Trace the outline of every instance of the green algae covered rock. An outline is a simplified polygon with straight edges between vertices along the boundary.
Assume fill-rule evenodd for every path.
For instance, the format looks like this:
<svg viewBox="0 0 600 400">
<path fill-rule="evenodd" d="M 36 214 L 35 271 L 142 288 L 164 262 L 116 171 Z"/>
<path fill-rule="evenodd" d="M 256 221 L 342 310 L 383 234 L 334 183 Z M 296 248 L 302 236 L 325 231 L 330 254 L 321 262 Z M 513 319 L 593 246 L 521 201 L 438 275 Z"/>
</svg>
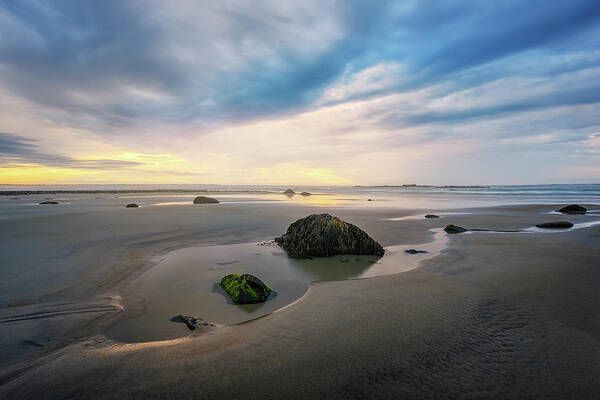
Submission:
<svg viewBox="0 0 600 400">
<path fill-rule="evenodd" d="M 385 251 L 381 245 L 358 227 L 328 214 L 313 214 L 305 218 L 300 219 L 290 225 L 287 231 L 283 236 L 275 238 L 276 242 L 287 251 L 288 255 L 293 258 L 322 257 L 345 254 L 360 255 L 370 255 L 383 256 Z"/>
<path fill-rule="evenodd" d="M 265 302 L 271 293 L 271 289 L 258 278 L 250 274 L 229 274 L 221 279 L 220 285 L 227 293 L 231 298 L 235 304 L 249 304 Z"/>
</svg>

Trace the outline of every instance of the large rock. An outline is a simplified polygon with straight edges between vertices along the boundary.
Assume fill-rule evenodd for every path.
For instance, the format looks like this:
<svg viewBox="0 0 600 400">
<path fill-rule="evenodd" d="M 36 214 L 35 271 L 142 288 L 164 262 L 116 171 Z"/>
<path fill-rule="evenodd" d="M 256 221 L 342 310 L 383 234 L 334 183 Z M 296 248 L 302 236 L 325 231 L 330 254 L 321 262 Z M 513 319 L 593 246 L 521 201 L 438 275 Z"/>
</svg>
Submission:
<svg viewBox="0 0 600 400">
<path fill-rule="evenodd" d="M 198 196 L 194 199 L 193 204 L 215 204 L 220 202 L 216 199 L 203 196 Z"/>
<path fill-rule="evenodd" d="M 454 234 L 463 233 L 468 231 L 468 229 L 458 226 L 450 224 L 451 225 L 447 225 L 444 229 L 448 234 Z"/>
<path fill-rule="evenodd" d="M 565 229 L 573 227 L 573 223 L 565 221 L 553 221 L 555 222 L 550 222 L 538 224 L 535 226 L 539 228 L 550 229 Z"/>
<path fill-rule="evenodd" d="M 271 289 L 258 278 L 250 274 L 229 274 L 222 278 L 220 285 L 227 293 L 235 304 L 249 304 L 265 302 L 271 293 Z"/>
<path fill-rule="evenodd" d="M 345 254 L 384 256 L 384 250 L 381 245 L 358 227 L 328 214 L 313 214 L 305 218 L 300 219 L 290 225 L 287 231 L 283 236 L 275 238 L 275 241 L 285 249 L 290 257 L 297 258 L 314 257 L 312 256 L 322 257 Z"/>
<path fill-rule="evenodd" d="M 556 211 L 563 213 L 568 214 L 584 214 L 588 211 L 585 207 L 575 204 L 571 204 L 573 205 L 567 205 Z"/>
</svg>

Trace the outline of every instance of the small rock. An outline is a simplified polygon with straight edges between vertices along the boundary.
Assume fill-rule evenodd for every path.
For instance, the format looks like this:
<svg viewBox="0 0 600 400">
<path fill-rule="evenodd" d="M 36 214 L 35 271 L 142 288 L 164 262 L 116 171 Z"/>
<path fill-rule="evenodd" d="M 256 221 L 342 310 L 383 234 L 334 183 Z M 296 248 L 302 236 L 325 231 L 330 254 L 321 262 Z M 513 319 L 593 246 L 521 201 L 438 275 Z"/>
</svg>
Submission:
<svg viewBox="0 0 600 400">
<path fill-rule="evenodd" d="M 437 215 L 432 214 L 429 214 L 425 215 L 425 218 L 429 219 L 436 218 L 441 218 Z"/>
<path fill-rule="evenodd" d="M 538 224 L 537 223 L 536 227 L 546 229 L 565 229 L 573 227 L 573 225 L 571 222 L 563 221 L 553 221 L 555 222 L 550 222 Z"/>
<path fill-rule="evenodd" d="M 199 326 L 215 326 L 201 319 L 199 319 L 189 316 L 180 314 L 169 319 L 172 322 L 185 323 L 189 329 L 193 331 L 194 330 Z"/>
<path fill-rule="evenodd" d="M 132 203 L 128 204 L 124 207 L 129 208 L 138 208 L 139 206 L 139 205 L 135 203 Z"/>
<path fill-rule="evenodd" d="M 311 193 L 307 192 L 301 192 L 300 195 L 303 196 L 311 196 Z"/>
<path fill-rule="evenodd" d="M 567 205 L 556 211 L 563 213 L 568 214 L 584 214 L 588 211 L 585 207 L 575 204 L 571 204 L 573 205 Z"/>
<path fill-rule="evenodd" d="M 193 204 L 215 204 L 220 202 L 216 199 L 203 196 L 198 196 L 193 200 Z"/>
<path fill-rule="evenodd" d="M 410 254 L 429 253 L 427 251 L 412 249 L 407 249 L 406 251 L 405 249 L 405 253 Z"/>
<path fill-rule="evenodd" d="M 295 193 L 295 191 L 290 188 L 289 188 L 283 192 L 283 194 L 290 195 L 294 195 Z"/>
<path fill-rule="evenodd" d="M 45 201 L 38 203 L 41 205 L 55 204 L 59 204 L 58 202 L 54 201 Z"/>
<path fill-rule="evenodd" d="M 371 201 L 374 201 L 370 198 L 366 200 L 370 202 Z"/>
<path fill-rule="evenodd" d="M 450 224 L 443 229 L 449 234 L 454 234 L 463 233 L 468 231 L 468 229 L 458 226 Z"/>
</svg>

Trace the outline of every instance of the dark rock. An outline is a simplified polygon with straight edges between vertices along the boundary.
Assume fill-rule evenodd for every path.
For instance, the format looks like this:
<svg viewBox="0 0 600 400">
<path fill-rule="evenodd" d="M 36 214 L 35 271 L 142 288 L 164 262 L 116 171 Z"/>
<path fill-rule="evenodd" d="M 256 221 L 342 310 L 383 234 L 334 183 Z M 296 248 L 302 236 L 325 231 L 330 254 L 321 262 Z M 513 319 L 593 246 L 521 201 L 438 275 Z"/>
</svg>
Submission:
<svg viewBox="0 0 600 400">
<path fill-rule="evenodd" d="M 54 201 L 44 201 L 39 203 L 40 205 L 55 204 L 59 204 L 58 202 Z"/>
<path fill-rule="evenodd" d="M 290 188 L 289 188 L 283 192 L 283 194 L 290 195 L 294 195 L 295 193 L 295 191 Z"/>
<path fill-rule="evenodd" d="M 172 322 L 185 323 L 190 330 L 194 330 L 199 326 L 215 326 L 201 319 L 199 319 L 189 316 L 180 314 L 169 319 Z"/>
<path fill-rule="evenodd" d="M 303 196 L 311 196 L 311 193 L 307 192 L 301 192 L 300 195 Z"/>
<path fill-rule="evenodd" d="M 429 253 L 427 251 L 412 249 L 407 249 L 406 251 L 405 249 L 405 253 L 410 254 Z"/>
<path fill-rule="evenodd" d="M 468 229 L 458 226 L 450 224 L 451 225 L 447 225 L 444 229 L 448 234 L 454 234 L 463 233 L 468 231 Z"/>
<path fill-rule="evenodd" d="M 565 221 L 553 221 L 555 222 L 550 222 L 538 224 L 535 226 L 539 228 L 550 229 L 564 229 L 573 227 L 573 223 Z"/>
<path fill-rule="evenodd" d="M 374 201 L 370 198 L 368 199 L 366 200 L 368 201 Z"/>
<path fill-rule="evenodd" d="M 588 211 L 585 207 L 575 204 L 571 204 L 573 205 L 567 205 L 556 211 L 563 213 L 568 214 L 584 214 Z"/>
<path fill-rule="evenodd" d="M 436 218 L 441 218 L 437 215 L 432 214 L 429 214 L 425 215 L 425 218 L 429 219 Z"/>
<path fill-rule="evenodd" d="M 135 203 L 132 203 L 128 204 L 124 207 L 129 208 L 138 208 L 139 206 L 139 205 Z"/>
<path fill-rule="evenodd" d="M 249 274 L 229 274 L 222 278 L 220 285 L 227 293 L 235 304 L 249 304 L 265 302 L 271 293 L 271 289 L 257 277 Z"/>
<path fill-rule="evenodd" d="M 350 224 L 328 214 L 313 214 L 305 218 L 300 219 L 290 225 L 287 231 L 283 236 L 275 238 L 275 241 L 285 249 L 290 257 L 297 258 L 328 256 L 345 254 L 360 255 L 371 255 L 384 256 L 384 248 L 356 225 Z"/>
<path fill-rule="evenodd" d="M 203 196 L 198 196 L 193 200 L 193 204 L 215 204 L 220 202 L 216 199 Z"/>
</svg>

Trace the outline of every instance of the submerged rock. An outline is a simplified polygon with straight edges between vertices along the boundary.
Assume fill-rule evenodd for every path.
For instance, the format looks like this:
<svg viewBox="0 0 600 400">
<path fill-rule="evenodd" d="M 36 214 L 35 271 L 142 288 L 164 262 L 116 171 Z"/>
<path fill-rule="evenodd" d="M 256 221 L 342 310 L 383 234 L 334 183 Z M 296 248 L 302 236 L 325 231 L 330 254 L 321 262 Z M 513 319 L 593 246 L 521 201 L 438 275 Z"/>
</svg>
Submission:
<svg viewBox="0 0 600 400">
<path fill-rule="evenodd" d="M 425 218 L 429 219 L 436 218 L 441 218 L 437 215 L 432 214 L 429 214 L 425 215 Z"/>
<path fill-rule="evenodd" d="M 584 214 L 588 211 L 585 207 L 575 204 L 571 204 L 573 205 L 568 205 L 563 207 L 556 211 L 563 213 L 568 214 Z"/>
<path fill-rule="evenodd" d="M 300 195 L 303 196 L 311 196 L 311 193 L 307 192 L 301 192 Z"/>
<path fill-rule="evenodd" d="M 138 208 L 139 206 L 139 205 L 135 203 L 132 203 L 128 204 L 124 207 L 129 208 Z"/>
<path fill-rule="evenodd" d="M 215 326 L 201 319 L 197 319 L 197 318 L 185 315 L 180 314 L 169 319 L 172 322 L 185 323 L 190 330 L 194 330 L 199 326 Z"/>
<path fill-rule="evenodd" d="M 54 201 L 45 201 L 38 203 L 41 205 L 58 204 L 59 204 L 58 202 Z"/>
<path fill-rule="evenodd" d="M 220 285 L 227 293 L 235 304 L 249 304 L 265 302 L 271 293 L 271 288 L 264 283 L 258 278 L 250 274 L 229 274 L 222 278 Z"/>
<path fill-rule="evenodd" d="M 203 196 L 198 196 L 193 200 L 193 204 L 215 204 L 220 202 L 216 199 Z"/>
<path fill-rule="evenodd" d="M 458 226 L 450 224 L 443 229 L 449 234 L 454 234 L 463 233 L 468 231 L 468 229 Z"/>
<path fill-rule="evenodd" d="M 536 227 L 546 229 L 564 229 L 573 227 L 573 223 L 565 221 L 553 221 L 555 222 L 550 222 L 538 224 L 537 223 Z"/>
<path fill-rule="evenodd" d="M 289 188 L 283 192 L 283 194 L 290 195 L 294 195 L 295 193 L 295 191 L 290 188 Z"/>
<path fill-rule="evenodd" d="M 408 249 L 404 251 L 405 253 L 413 255 L 415 254 L 424 253 L 428 253 L 427 251 L 412 249 Z"/>
<path fill-rule="evenodd" d="M 384 248 L 366 233 L 356 226 L 328 214 L 313 214 L 305 218 L 300 219 L 290 225 L 287 231 L 283 236 L 275 238 L 276 242 L 286 250 L 289 256 L 294 258 L 317 257 L 323 257 L 346 254 L 361 255 L 371 255 L 384 256 Z"/>
</svg>

